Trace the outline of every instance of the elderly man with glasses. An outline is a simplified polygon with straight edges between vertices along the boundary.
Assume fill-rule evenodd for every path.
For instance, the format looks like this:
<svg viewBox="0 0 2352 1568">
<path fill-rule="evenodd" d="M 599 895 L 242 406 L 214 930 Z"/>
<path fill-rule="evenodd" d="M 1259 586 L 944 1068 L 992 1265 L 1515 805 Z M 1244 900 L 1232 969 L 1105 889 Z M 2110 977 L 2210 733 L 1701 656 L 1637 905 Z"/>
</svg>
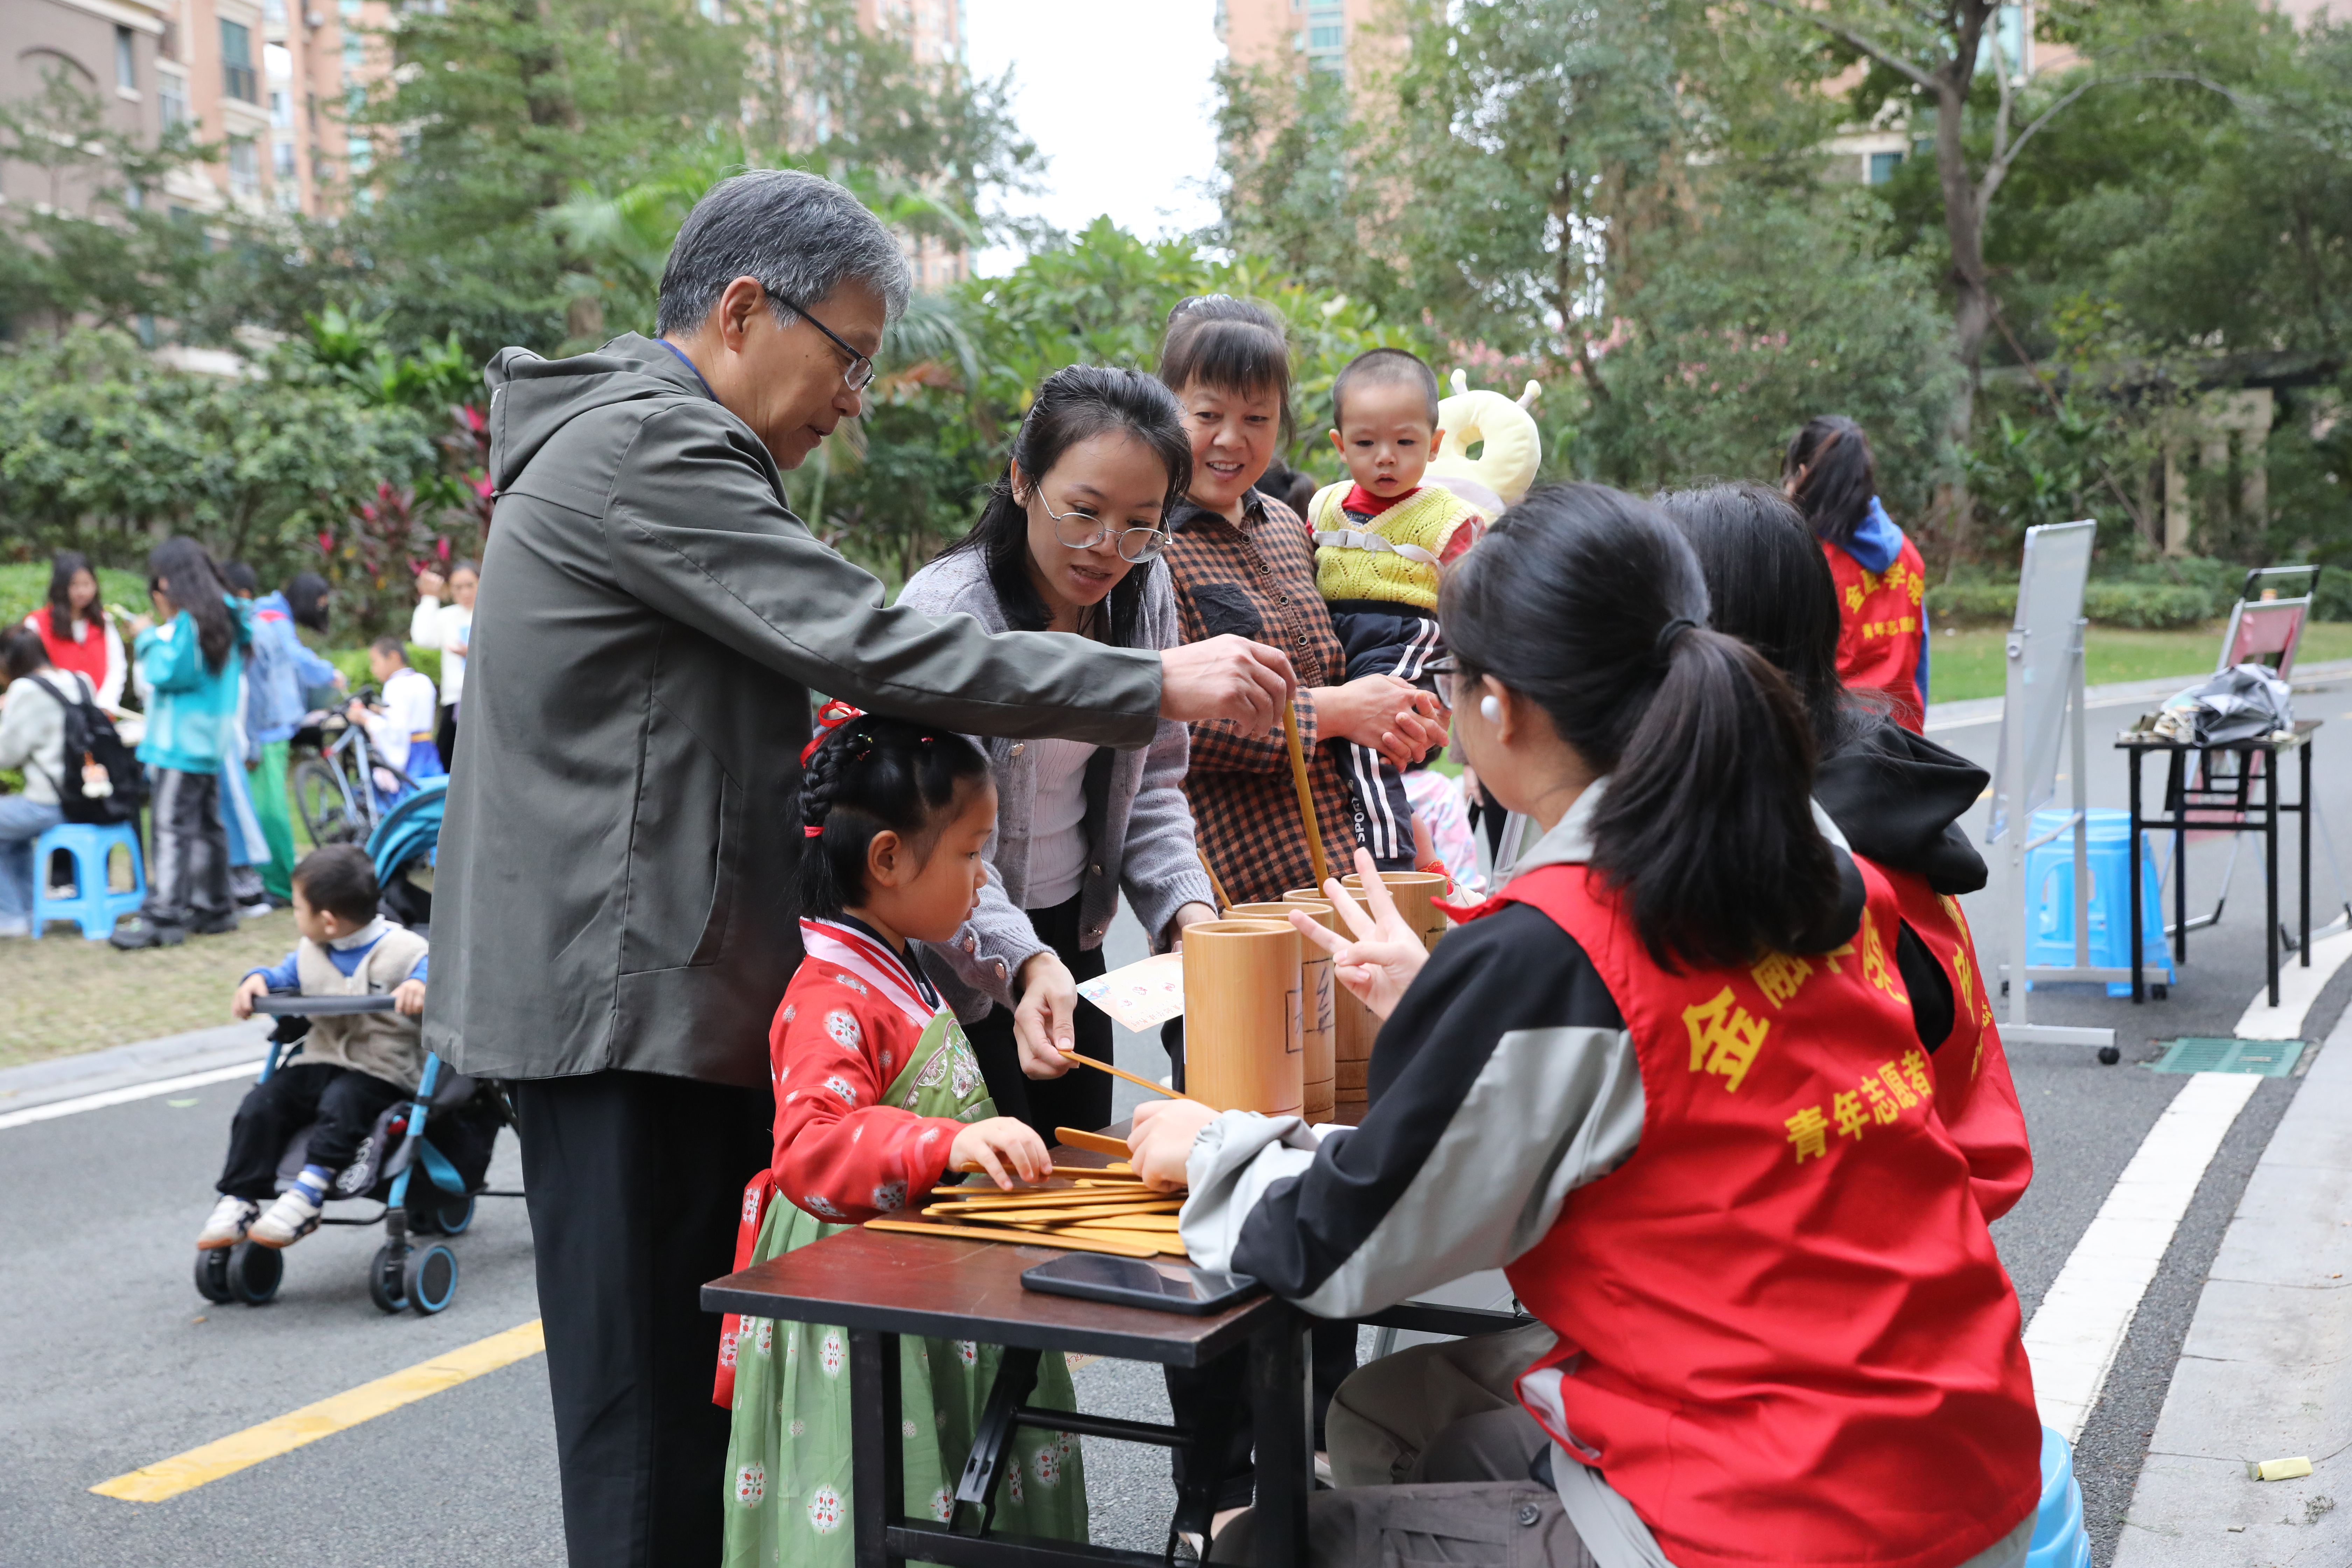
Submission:
<svg viewBox="0 0 2352 1568">
<path fill-rule="evenodd" d="M 1279 654 L 1235 637 L 1165 651 L 1116 648 L 1057 633 L 989 634 L 971 619 L 884 606 L 881 584 L 814 539 L 786 505 L 781 477 L 860 409 L 887 325 L 906 305 L 909 275 L 897 240 L 845 190 L 811 174 L 760 170 L 714 186 L 686 219 L 661 281 L 656 339 L 625 334 L 593 353 L 556 361 L 509 348 L 489 365 L 494 512 L 467 661 L 468 741 L 452 780 L 441 844 L 427 1045 L 464 1071 L 513 1083 L 534 1238 L 572 1563 L 691 1564 L 719 1560 L 727 1413 L 709 1402 L 719 1324 L 699 1307 L 699 1285 L 730 1268 L 740 1191 L 771 1157 L 770 1016 L 797 962 L 798 755 L 811 731 L 809 689 L 969 732 L 1142 746 L 1161 719 L 1276 723 L 1292 679 Z"/>
</svg>

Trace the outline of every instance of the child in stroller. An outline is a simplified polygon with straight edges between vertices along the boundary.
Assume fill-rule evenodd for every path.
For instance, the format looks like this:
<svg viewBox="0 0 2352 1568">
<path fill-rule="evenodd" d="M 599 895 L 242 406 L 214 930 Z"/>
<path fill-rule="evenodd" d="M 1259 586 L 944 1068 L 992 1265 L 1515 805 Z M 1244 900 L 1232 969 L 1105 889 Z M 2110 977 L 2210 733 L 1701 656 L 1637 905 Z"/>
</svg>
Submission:
<svg viewBox="0 0 2352 1568">
<path fill-rule="evenodd" d="M 236 993 L 231 1010 L 240 1020 L 253 1016 L 255 999 L 268 993 L 355 996 L 390 992 L 394 1012 L 314 1016 L 299 1061 L 269 1073 L 247 1094 L 234 1121 L 216 1206 L 197 1238 L 200 1250 L 231 1247 L 248 1237 L 262 1247 L 283 1248 L 315 1229 L 335 1175 L 354 1161 L 382 1111 L 416 1092 L 425 1065 L 420 1026 L 428 966 L 426 941 L 378 915 L 379 890 L 373 865 L 356 846 L 329 846 L 306 856 L 292 874 L 293 907 L 300 944 L 277 966 L 248 973 Z M 304 1164 L 281 1194 L 275 1183 L 281 1154 L 305 1126 L 310 1130 Z"/>
<path fill-rule="evenodd" d="M 456 1258 L 439 1245 L 411 1253 L 408 1230 L 457 1235 L 468 1226 L 503 1114 L 494 1090 L 449 1069 L 422 1048 L 419 1023 L 427 973 L 426 941 L 381 915 L 377 876 L 364 851 L 340 844 L 315 850 L 296 868 L 291 880 L 300 945 L 278 965 L 249 973 L 238 988 L 232 1009 L 241 1019 L 259 1011 L 280 1016 L 268 1066 L 238 1109 L 218 1190 L 222 1195 L 198 1238 L 197 1285 L 213 1300 L 267 1301 L 282 1274 L 278 1254 L 321 1224 L 386 1224 L 390 1238 L 377 1256 L 370 1287 L 379 1307 L 438 1311 L 455 1288 Z M 341 1197 L 384 1201 L 385 1213 L 364 1220 L 324 1219 L 324 1205 Z M 422 1135 L 428 1112 L 433 1123 L 431 1142 Z"/>
</svg>

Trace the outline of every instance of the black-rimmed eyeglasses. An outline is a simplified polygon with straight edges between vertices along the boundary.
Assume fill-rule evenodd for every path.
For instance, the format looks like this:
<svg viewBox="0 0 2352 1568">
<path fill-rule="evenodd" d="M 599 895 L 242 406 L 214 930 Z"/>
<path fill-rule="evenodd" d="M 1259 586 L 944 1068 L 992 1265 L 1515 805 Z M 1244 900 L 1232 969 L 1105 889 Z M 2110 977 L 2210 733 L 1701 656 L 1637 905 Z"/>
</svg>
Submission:
<svg viewBox="0 0 2352 1568">
<path fill-rule="evenodd" d="M 872 359 L 856 349 L 827 327 L 803 305 L 772 289 L 765 289 L 771 298 L 807 321 L 850 358 L 843 373 L 844 383 L 854 392 L 861 392 L 871 384 L 877 371 Z"/>
</svg>

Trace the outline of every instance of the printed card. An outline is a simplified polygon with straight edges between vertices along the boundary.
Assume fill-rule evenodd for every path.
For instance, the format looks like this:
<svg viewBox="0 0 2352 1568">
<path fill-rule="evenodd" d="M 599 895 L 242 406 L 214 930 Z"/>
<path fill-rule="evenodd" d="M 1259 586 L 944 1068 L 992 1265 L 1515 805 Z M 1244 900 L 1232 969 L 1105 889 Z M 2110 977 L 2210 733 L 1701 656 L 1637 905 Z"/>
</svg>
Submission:
<svg viewBox="0 0 2352 1568">
<path fill-rule="evenodd" d="M 1151 957 L 1077 984 L 1077 993 L 1129 1030 L 1146 1031 L 1184 1013 L 1181 954 L 1172 952 Z"/>
</svg>

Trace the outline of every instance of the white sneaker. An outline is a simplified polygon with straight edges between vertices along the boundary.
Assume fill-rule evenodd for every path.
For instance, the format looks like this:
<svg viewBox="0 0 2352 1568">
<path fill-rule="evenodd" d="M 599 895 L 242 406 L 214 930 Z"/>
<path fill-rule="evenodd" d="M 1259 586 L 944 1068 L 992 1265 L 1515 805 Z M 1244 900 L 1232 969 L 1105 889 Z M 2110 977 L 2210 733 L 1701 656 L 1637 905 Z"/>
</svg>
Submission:
<svg viewBox="0 0 2352 1568">
<path fill-rule="evenodd" d="M 266 898 L 255 900 L 240 908 L 239 913 L 242 919 L 257 919 L 265 917 L 274 912 L 274 908 Z"/>
<path fill-rule="evenodd" d="M 258 1245 L 278 1249 L 289 1246 L 318 1227 L 322 1205 L 312 1202 L 302 1189 L 295 1186 L 281 1194 L 248 1231 L 248 1238 Z"/>
<path fill-rule="evenodd" d="M 28 917 L 0 920 L 0 938 L 29 938 L 31 929 Z"/>
<path fill-rule="evenodd" d="M 219 1200 L 198 1237 L 196 1246 L 202 1250 L 227 1247 L 244 1240 L 261 1206 L 256 1201 L 224 1194 Z"/>
</svg>

